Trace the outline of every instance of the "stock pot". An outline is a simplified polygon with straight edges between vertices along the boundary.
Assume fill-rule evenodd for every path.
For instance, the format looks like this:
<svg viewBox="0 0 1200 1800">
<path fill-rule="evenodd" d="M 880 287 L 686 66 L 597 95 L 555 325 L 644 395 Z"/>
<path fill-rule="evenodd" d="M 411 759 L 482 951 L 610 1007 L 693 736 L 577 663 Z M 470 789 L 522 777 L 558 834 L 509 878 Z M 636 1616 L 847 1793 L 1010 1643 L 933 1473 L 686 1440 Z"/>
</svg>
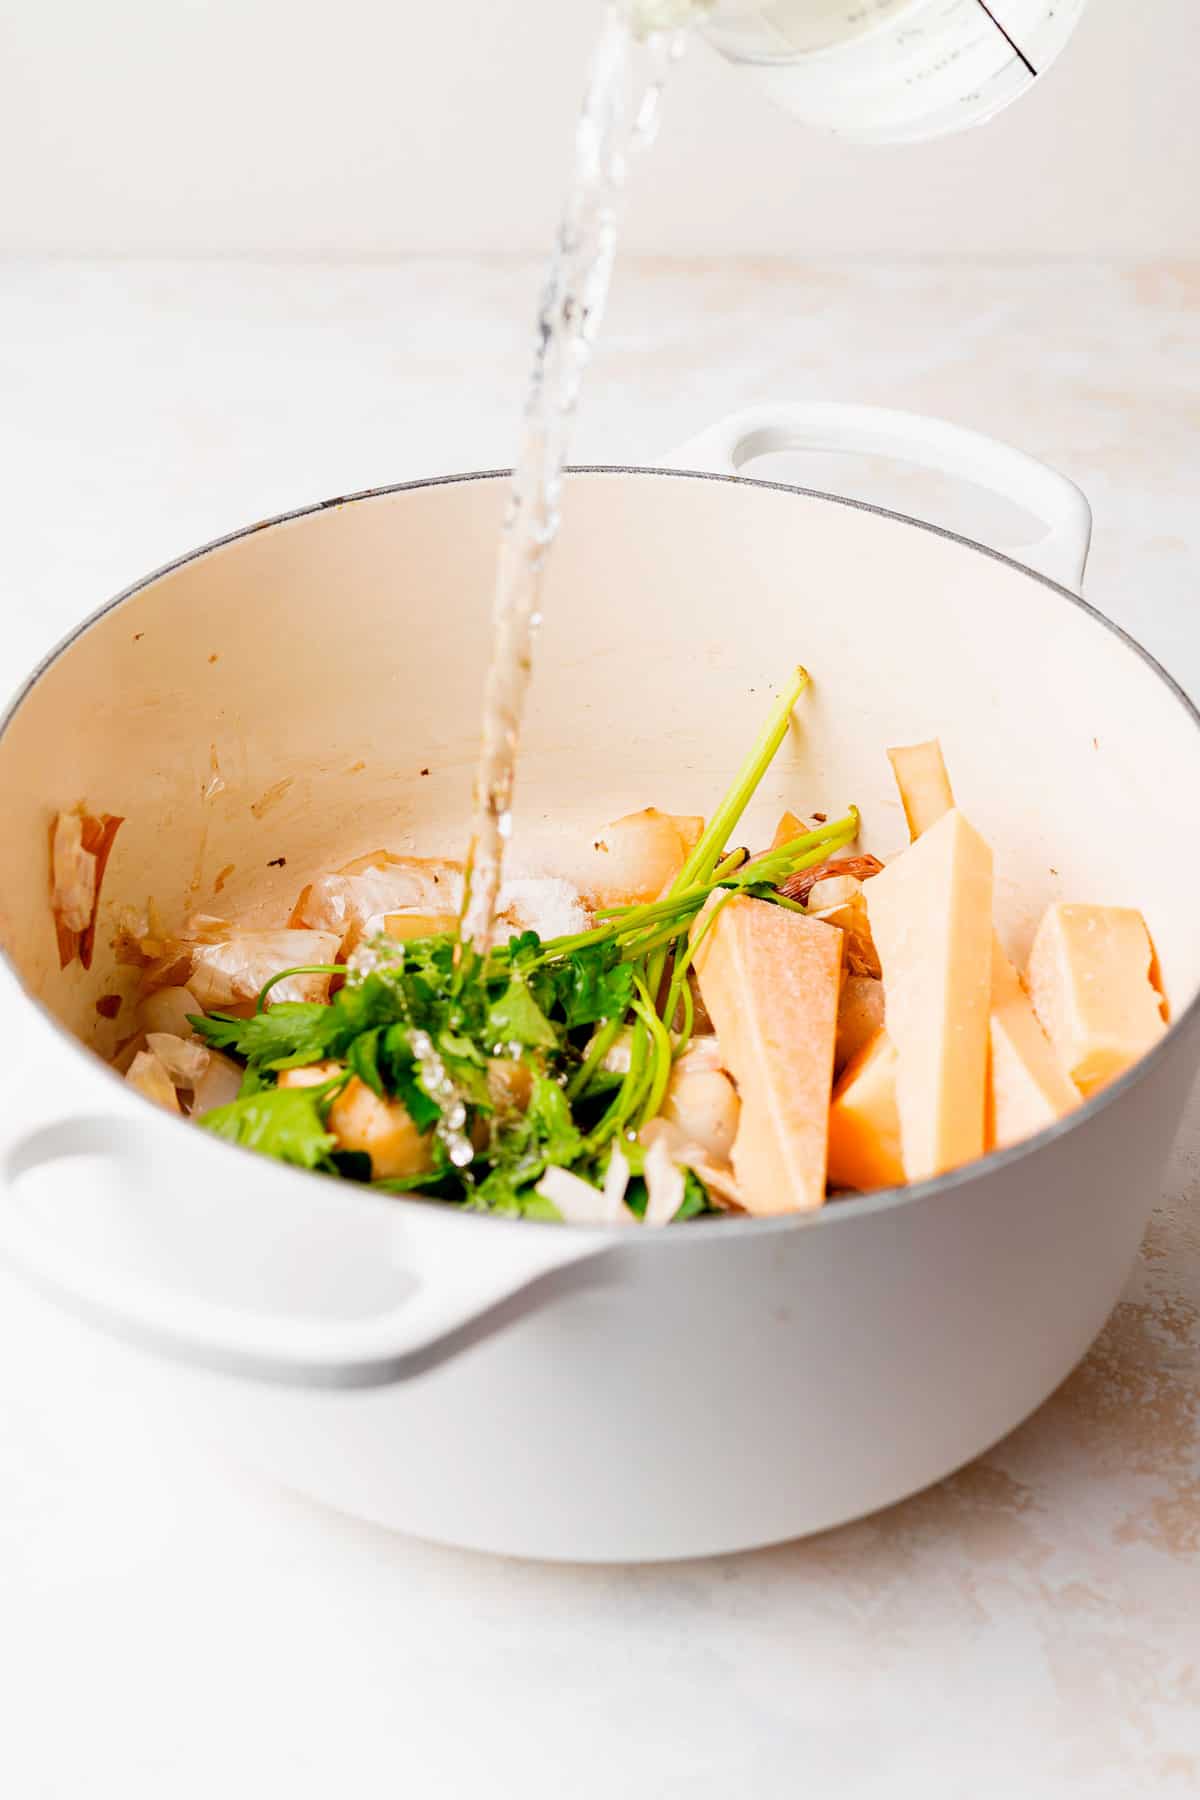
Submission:
<svg viewBox="0 0 1200 1800">
<path fill-rule="evenodd" d="M 1200 938 L 1194 923 L 1200 848 L 1178 825 L 1176 796 L 1200 788 L 1200 717 L 1153 659 L 1078 598 L 1091 515 L 1069 481 L 1019 453 L 937 422 L 855 407 L 770 407 L 729 420 L 661 468 L 576 470 L 552 572 L 519 784 L 518 843 L 563 824 L 585 830 L 647 803 L 687 814 L 710 809 L 762 720 L 773 686 L 800 660 L 815 678 L 743 835 L 766 840 L 781 809 L 862 807 L 866 846 L 887 856 L 906 841 L 883 747 L 940 734 L 962 806 L 997 849 L 999 929 L 1019 956 L 1045 903 L 1057 896 L 1142 906 L 1154 935 L 1172 1006 L 1173 1026 L 1151 1056 L 1075 1114 L 1031 1142 L 912 1189 L 832 1203 L 816 1216 L 607 1233 L 479 1216 L 314 1178 L 218 1142 L 138 1100 L 101 1062 L 116 1041 L 136 978 L 107 948 L 122 908 L 153 899 L 168 922 L 196 909 L 280 923 L 311 873 L 378 847 L 459 850 L 466 825 L 503 475 L 467 475 L 356 495 L 249 528 L 149 576 L 95 614 L 32 675 L 0 727 L 4 876 L 0 905 L 4 1023 L 22 1052 L 2 1124 L 0 1254 L 52 1300 L 170 1368 L 174 1402 L 279 1481 L 365 1518 L 453 1544 L 554 1559 L 637 1560 L 725 1552 L 819 1530 L 901 1498 L 982 1452 L 1035 1408 L 1081 1357 L 1120 1294 L 1200 1059 Z M 886 452 L 979 481 L 1045 522 L 1033 569 L 910 518 L 736 474 L 749 457 L 798 444 Z M 125 818 L 106 875 L 94 966 L 60 971 L 47 901 L 47 830 L 55 811 L 80 801 Z M 1170 877 L 1133 852 L 1170 843 Z"/>
</svg>

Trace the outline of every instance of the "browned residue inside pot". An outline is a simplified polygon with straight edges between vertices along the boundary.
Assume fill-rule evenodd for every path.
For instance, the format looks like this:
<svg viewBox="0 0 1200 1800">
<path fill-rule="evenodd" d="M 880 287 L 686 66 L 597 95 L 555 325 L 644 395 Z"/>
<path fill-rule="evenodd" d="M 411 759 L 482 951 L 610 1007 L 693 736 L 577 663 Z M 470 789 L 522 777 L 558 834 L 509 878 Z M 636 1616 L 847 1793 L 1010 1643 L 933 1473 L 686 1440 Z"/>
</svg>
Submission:
<svg viewBox="0 0 1200 1800">
<path fill-rule="evenodd" d="M 284 798 L 294 784 L 294 777 L 286 777 L 267 788 L 257 801 L 251 803 L 250 810 L 257 819 L 261 819 Z"/>
</svg>

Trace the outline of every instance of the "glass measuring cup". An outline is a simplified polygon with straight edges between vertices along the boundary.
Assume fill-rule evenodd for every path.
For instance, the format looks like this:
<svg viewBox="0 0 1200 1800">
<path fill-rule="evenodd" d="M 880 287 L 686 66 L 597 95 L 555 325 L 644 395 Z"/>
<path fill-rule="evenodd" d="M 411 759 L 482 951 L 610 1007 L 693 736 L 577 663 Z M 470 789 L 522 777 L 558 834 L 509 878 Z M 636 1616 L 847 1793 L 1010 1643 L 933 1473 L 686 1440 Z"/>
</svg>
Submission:
<svg viewBox="0 0 1200 1800">
<path fill-rule="evenodd" d="M 704 34 L 731 61 L 751 68 L 777 101 L 812 125 L 858 141 L 883 143 L 925 140 L 985 122 L 1028 91 L 1060 53 L 1076 26 L 1088 0 L 720 0 L 701 23 Z"/>
</svg>

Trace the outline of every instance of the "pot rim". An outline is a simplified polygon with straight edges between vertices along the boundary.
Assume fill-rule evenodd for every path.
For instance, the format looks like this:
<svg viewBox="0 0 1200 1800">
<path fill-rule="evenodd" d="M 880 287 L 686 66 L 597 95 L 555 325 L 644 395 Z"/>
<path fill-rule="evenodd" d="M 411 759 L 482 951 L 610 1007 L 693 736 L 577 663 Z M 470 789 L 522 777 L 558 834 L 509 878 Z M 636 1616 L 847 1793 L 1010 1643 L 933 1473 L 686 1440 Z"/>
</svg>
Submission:
<svg viewBox="0 0 1200 1800">
<path fill-rule="evenodd" d="M 631 1239 L 625 1232 L 575 1227 L 600 1243 L 618 1245 L 695 1242 L 697 1238 L 810 1229 L 888 1212 L 947 1193 L 1029 1158 L 1084 1126 L 1146 1078 L 1200 1020 L 1199 990 L 1155 1045 L 1116 1080 L 1061 1119 L 1020 1143 L 984 1155 L 943 1175 L 907 1185 L 842 1198 L 813 1211 L 761 1218 L 726 1214 L 690 1222 L 687 1233 L 648 1232 Z M 889 519 L 956 543 L 1011 568 L 1064 599 L 1112 635 L 1147 666 L 1200 732 L 1200 710 L 1177 680 L 1132 634 L 1068 587 L 999 550 L 943 526 L 867 502 L 793 484 L 734 474 L 643 465 L 577 464 L 565 469 L 568 476 L 614 475 L 715 483 L 788 493 Z M 513 470 L 493 469 L 425 477 L 359 490 L 300 506 L 228 532 L 165 563 L 131 583 L 76 624 L 42 656 L 0 711 L 0 745 L 19 708 L 54 664 L 103 618 L 162 578 L 216 551 L 257 533 L 351 504 L 460 483 L 511 481 Z M 551 1222 L 474 1213 L 414 1194 L 400 1197 L 449 1221 L 559 1231 L 562 1227 Z M 29 1003 L 35 1006 L 72 1052 L 103 1068 L 115 1083 L 121 1079 L 88 1049 L 30 991 L 2 943 L 0 957 Z M 195 1129 L 190 1120 L 164 1115 L 164 1124 L 190 1132 Z M 309 1180 L 309 1172 L 276 1163 L 276 1173 Z M 220 1149 L 261 1160 L 257 1153 L 223 1142 Z M 355 1187 L 352 1197 L 362 1200 L 372 1190 Z"/>
</svg>

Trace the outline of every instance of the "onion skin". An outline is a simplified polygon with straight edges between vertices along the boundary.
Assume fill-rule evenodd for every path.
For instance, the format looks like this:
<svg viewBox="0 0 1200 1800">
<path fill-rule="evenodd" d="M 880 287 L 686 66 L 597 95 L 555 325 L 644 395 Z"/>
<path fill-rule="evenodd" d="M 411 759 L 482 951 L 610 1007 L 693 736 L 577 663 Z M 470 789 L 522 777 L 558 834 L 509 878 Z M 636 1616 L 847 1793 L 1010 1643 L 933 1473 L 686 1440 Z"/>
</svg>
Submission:
<svg viewBox="0 0 1200 1800">
<path fill-rule="evenodd" d="M 867 852 L 853 857 L 836 859 L 792 875 L 779 885 L 778 891 L 787 898 L 806 906 L 814 885 L 836 876 L 842 876 L 865 880 L 882 872 L 885 865 L 877 858 Z"/>
</svg>

